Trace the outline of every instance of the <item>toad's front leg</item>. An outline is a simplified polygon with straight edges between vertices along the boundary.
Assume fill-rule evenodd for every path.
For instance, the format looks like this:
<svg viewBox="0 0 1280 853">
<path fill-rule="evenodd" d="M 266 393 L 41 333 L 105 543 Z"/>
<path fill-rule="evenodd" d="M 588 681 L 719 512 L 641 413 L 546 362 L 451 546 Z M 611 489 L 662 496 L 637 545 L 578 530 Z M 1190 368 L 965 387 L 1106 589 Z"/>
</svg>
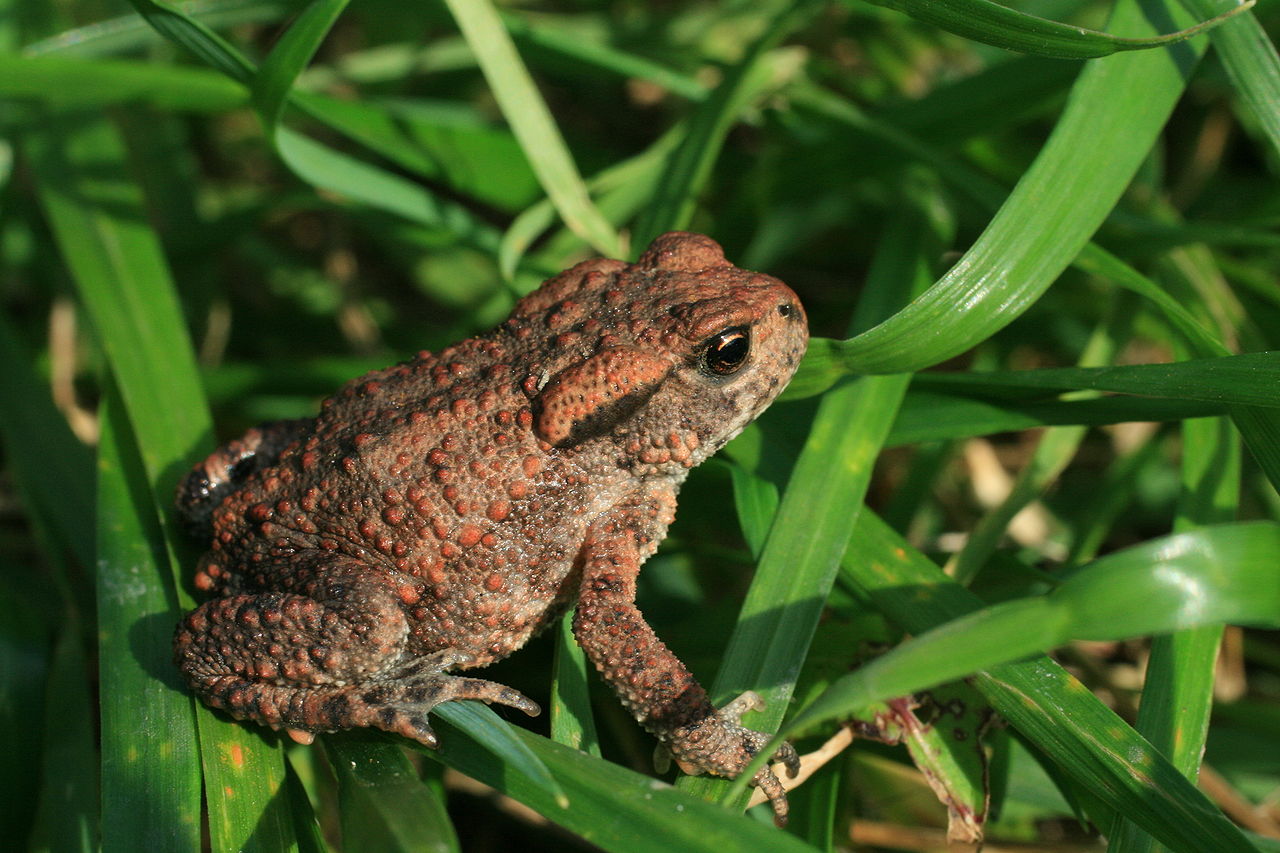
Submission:
<svg viewBox="0 0 1280 853">
<path fill-rule="evenodd" d="M 593 525 L 584 544 L 582 581 L 573 627 L 578 642 L 625 705 L 648 731 L 660 739 L 684 768 L 732 778 L 741 773 L 753 757 L 769 742 L 769 736 L 743 727 L 737 718 L 753 705 L 740 698 L 717 711 L 691 673 L 652 631 L 635 604 L 636 578 L 642 563 L 654 552 L 674 512 L 674 493 L 656 493 L 612 510 Z M 752 780 L 769 796 L 778 825 L 785 823 L 788 807 L 784 788 L 767 765 Z M 798 757 L 789 743 L 776 753 L 792 777 L 798 772 Z"/>
</svg>

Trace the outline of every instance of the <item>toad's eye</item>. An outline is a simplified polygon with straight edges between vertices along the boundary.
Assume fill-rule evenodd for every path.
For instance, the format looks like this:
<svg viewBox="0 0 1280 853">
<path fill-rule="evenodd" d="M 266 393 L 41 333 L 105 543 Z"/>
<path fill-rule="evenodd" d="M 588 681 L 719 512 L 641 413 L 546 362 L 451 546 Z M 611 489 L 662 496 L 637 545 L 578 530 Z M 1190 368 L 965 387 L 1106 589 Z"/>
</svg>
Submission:
<svg viewBox="0 0 1280 853">
<path fill-rule="evenodd" d="M 750 333 L 746 327 L 732 327 L 717 333 L 705 344 L 702 357 L 702 365 L 707 372 L 715 376 L 728 377 L 739 371 L 745 365 L 750 349 Z"/>
</svg>

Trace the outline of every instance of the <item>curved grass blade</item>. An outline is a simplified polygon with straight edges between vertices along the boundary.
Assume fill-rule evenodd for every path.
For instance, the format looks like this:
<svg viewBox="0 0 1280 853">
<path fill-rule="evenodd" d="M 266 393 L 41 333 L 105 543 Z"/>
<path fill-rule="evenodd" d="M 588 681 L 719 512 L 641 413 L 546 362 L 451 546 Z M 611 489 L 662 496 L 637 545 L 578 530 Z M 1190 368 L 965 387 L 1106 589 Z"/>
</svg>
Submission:
<svg viewBox="0 0 1280 853">
<path fill-rule="evenodd" d="M 1211 40 L 1239 96 L 1260 124 L 1274 153 L 1280 154 L 1280 56 L 1255 15 L 1249 12 L 1222 24 L 1211 33 Z M 1243 8 L 1231 0 L 1182 0 L 1183 5 L 1197 15 L 1212 14 L 1223 10 L 1232 11 Z"/>
<path fill-rule="evenodd" d="M 1239 831 L 1156 750 L 1059 666 L 1041 655 L 1025 662 L 1001 664 L 974 676 L 972 681 L 1001 715 L 1084 787 L 1097 793 L 1112 808 L 1132 818 L 1173 850 L 1201 853 L 1251 849 Z M 961 618 L 981 625 L 981 599 L 950 579 L 871 512 L 864 510 L 859 516 L 852 540 L 859 544 L 846 555 L 841 577 L 908 633 L 919 634 Z M 861 704 L 864 697 L 893 695 L 909 681 L 940 683 L 951 679 L 968 661 L 944 668 L 932 659 L 919 661 L 916 677 L 886 673 L 877 665 L 868 684 L 850 685 L 849 705 Z M 1227 540 L 1223 547 L 1230 551 L 1242 528 L 1249 528 L 1250 545 L 1265 550 L 1276 546 L 1280 528 L 1267 522 L 1250 525 L 1233 525 L 1230 534 L 1209 534 Z M 1111 594 L 1105 578 L 1091 572 L 1068 598 L 1093 597 L 1086 589 L 1091 586 L 1101 598 Z M 1241 602 L 1232 615 L 1259 615 L 1273 623 L 1278 611 Z M 1087 614 L 1082 619 L 1097 636 L 1110 633 L 1105 619 Z M 986 650 L 996 657 L 1010 636 L 1006 634 Z M 1191 547 L 1186 565 L 1207 566 Z M 1194 546 L 1198 541 L 1169 537 L 1168 544 Z M 1165 588 L 1171 599 L 1179 597 L 1177 582 Z M 1144 616 L 1154 625 L 1160 617 Z M 1142 565 L 1135 574 L 1149 574 Z M 1122 562 L 1135 556 L 1126 552 Z"/>
<path fill-rule="evenodd" d="M 1108 33 L 1060 23 L 1018 11 L 989 0 L 864 0 L 870 3 L 903 12 L 911 17 L 948 31 L 989 45 L 1030 54 L 1066 59 L 1088 59 L 1106 56 L 1117 52 L 1156 48 L 1180 42 L 1213 28 L 1252 6 L 1255 0 L 1250 0 L 1210 19 L 1169 34 L 1144 37 L 1119 37 Z"/>
<path fill-rule="evenodd" d="M 253 85 L 253 100 L 262 119 L 268 138 L 274 140 L 276 129 L 279 125 L 294 82 L 313 57 L 335 22 L 347 5 L 348 0 L 313 0 L 296 18 L 259 67 Z"/>
<path fill-rule="evenodd" d="M 982 234 L 957 264 L 921 297 L 882 324 L 833 348 L 851 373 L 888 373 L 920 369 L 961 353 L 1009 323 L 1038 298 L 1076 256 L 1113 207 L 1160 132 L 1204 47 L 1196 40 L 1165 48 L 1123 54 L 1090 63 L 1073 87 L 1069 101 L 1048 142 Z M 1157 18 L 1184 18 L 1167 4 L 1148 0 L 1149 9 L 1127 1 L 1117 7 L 1113 31 L 1141 34 L 1152 30 L 1146 12 Z"/>
<path fill-rule="evenodd" d="M 601 760 L 521 729 L 515 732 L 534 756 L 552 771 L 564 790 L 564 801 L 557 801 L 549 791 L 522 776 L 507 774 L 501 764 L 482 751 L 462 748 L 461 740 L 448 721 L 441 722 L 441 757 L 447 764 L 526 805 L 591 844 L 617 853 L 669 853 L 672 849 L 697 853 L 723 853 L 727 850 L 768 850 L 783 853 L 813 851 L 810 847 L 771 826 L 726 814 L 725 809 L 608 761 Z"/>
<path fill-rule="evenodd" d="M 505 116 L 540 182 L 568 227 L 606 256 L 620 257 L 623 251 L 617 233 L 592 202 L 565 142 L 513 44 L 490 0 L 444 0 L 473 51 Z"/>
</svg>

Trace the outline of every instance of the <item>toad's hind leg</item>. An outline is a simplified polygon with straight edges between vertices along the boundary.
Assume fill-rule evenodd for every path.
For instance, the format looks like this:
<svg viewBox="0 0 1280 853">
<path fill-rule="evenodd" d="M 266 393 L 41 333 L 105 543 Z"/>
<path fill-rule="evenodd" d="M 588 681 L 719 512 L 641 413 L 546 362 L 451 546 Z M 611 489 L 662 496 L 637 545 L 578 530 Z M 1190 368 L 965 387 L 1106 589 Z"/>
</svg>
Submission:
<svg viewBox="0 0 1280 853">
<path fill-rule="evenodd" d="M 175 637 L 175 661 L 199 699 L 238 718 L 288 730 L 295 735 L 359 727 L 373 727 L 397 733 L 433 747 L 437 741 L 426 719 L 430 710 L 440 703 L 458 699 L 473 699 L 512 706 L 532 715 L 539 712 L 538 706 L 515 690 L 484 680 L 446 674 L 445 670 L 471 660 L 448 649 L 425 655 L 407 654 L 408 625 L 390 589 L 376 583 L 333 583 L 319 585 L 318 598 L 278 592 L 233 595 L 208 601 L 180 622 Z"/>
</svg>

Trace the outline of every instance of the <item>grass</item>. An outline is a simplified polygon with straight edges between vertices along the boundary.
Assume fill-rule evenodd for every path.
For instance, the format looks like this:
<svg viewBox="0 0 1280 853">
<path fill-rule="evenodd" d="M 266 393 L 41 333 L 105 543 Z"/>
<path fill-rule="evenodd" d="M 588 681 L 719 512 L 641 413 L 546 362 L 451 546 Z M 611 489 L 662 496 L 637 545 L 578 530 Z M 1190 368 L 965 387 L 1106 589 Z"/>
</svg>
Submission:
<svg viewBox="0 0 1280 853">
<path fill-rule="evenodd" d="M 474 850 L 499 847 L 635 850 L 937 849 L 948 817 L 926 777 L 959 809 L 993 804 L 986 837 L 1064 850 L 1279 850 L 1280 696 L 1280 303 L 1276 189 L 1280 164 L 1280 61 L 1268 37 L 1280 20 L 1266 2 L 1189 39 L 1163 38 L 1235 9 L 1227 0 L 1120 0 L 1116 3 L 838 2 L 419 4 L 273 1 L 0 3 L 0 295 L 1 598 L 4 835 L 31 849 Z M 792 794 L 793 821 L 778 832 L 737 781 L 687 777 L 654 785 L 650 743 L 584 666 L 566 631 L 551 631 L 490 673 L 551 708 L 549 724 L 461 704 L 440 709 L 435 754 L 365 732 L 328 736 L 306 749 L 203 709 L 180 688 L 168 657 L 172 624 L 195 601 L 189 582 L 196 549 L 173 525 L 169 499 L 178 476 L 216 444 L 265 419 L 306 415 L 347 377 L 488 328 L 537 282 L 590 253 L 635 256 L 655 234 L 684 227 L 714 235 L 735 262 L 788 280 L 807 306 L 815 341 L 786 397 L 688 481 L 672 536 L 645 569 L 640 605 L 720 703 L 749 688 L 768 700 L 747 722 L 826 758 Z M 893 740 L 907 694 L 923 703 L 910 751 L 862 739 L 820 752 L 850 724 Z M 930 690 L 967 704 L 963 728 L 927 717 Z"/>
</svg>

